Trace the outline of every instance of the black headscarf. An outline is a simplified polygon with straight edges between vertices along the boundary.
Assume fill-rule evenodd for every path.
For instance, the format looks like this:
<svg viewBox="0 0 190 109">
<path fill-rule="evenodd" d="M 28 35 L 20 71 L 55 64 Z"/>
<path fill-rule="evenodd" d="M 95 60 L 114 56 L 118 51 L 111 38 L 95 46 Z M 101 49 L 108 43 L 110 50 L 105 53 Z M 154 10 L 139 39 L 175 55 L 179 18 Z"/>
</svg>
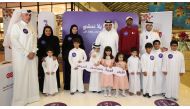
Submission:
<svg viewBox="0 0 190 109">
<path fill-rule="evenodd" d="M 60 52 L 59 40 L 58 37 L 53 35 L 53 29 L 49 26 L 45 26 L 43 30 L 43 33 L 41 37 L 39 38 L 38 43 L 38 51 L 37 53 L 38 57 L 43 57 L 47 56 L 46 52 L 47 48 L 52 48 L 53 50 L 53 55 L 57 57 L 58 57 L 58 56 Z M 45 30 L 48 28 L 49 28 L 51 32 L 51 35 L 50 36 L 46 36 L 45 34 Z"/>
<path fill-rule="evenodd" d="M 62 54 L 64 59 L 68 59 L 68 55 L 70 50 L 73 48 L 74 48 L 73 43 L 73 39 L 75 38 L 79 38 L 81 43 L 80 46 L 80 48 L 85 49 L 84 46 L 83 39 L 81 35 L 80 34 L 79 35 L 77 30 L 77 32 L 75 35 L 74 33 L 73 35 L 72 30 L 75 26 L 77 29 L 78 30 L 78 26 L 76 24 L 72 24 L 74 25 L 71 25 L 70 30 L 70 34 L 66 35 L 63 41 L 62 49 L 62 53 L 64 54 Z"/>
</svg>

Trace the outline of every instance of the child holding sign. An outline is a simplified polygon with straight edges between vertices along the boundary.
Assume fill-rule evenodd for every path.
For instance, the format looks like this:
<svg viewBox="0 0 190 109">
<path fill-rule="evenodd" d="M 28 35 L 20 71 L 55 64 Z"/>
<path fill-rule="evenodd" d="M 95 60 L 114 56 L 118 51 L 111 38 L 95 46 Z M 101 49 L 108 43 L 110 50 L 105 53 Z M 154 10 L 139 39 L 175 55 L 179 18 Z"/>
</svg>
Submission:
<svg viewBox="0 0 190 109">
<path fill-rule="evenodd" d="M 117 90 L 116 91 L 115 97 L 118 97 L 119 93 L 119 89 L 123 90 L 122 91 L 122 96 L 126 97 L 124 96 L 126 96 L 125 91 L 127 88 L 128 90 L 128 79 L 127 74 L 124 76 L 122 76 L 114 75 L 114 84 L 113 88 Z M 120 53 L 117 53 L 115 60 L 115 63 L 116 67 L 119 67 L 123 69 L 123 70 L 127 70 L 127 65 L 126 60 L 124 54 Z"/>
<path fill-rule="evenodd" d="M 110 73 L 111 74 L 103 72 L 101 74 L 101 87 L 103 88 L 104 92 L 104 96 L 111 96 L 111 90 L 113 86 L 113 75 L 114 74 Z M 106 46 L 104 50 L 103 59 L 102 58 L 101 63 L 104 67 L 109 67 L 110 69 L 113 65 L 114 63 L 114 58 L 112 54 L 112 48 L 110 46 Z"/>
<path fill-rule="evenodd" d="M 100 72 L 91 72 L 90 76 L 89 91 L 92 91 L 93 93 L 98 92 L 98 93 L 101 92 L 100 79 Z M 92 49 L 93 48 L 90 54 L 90 62 L 92 62 L 96 67 L 100 62 L 101 58 L 100 51 L 100 45 L 96 45 L 94 42 Z"/>
</svg>

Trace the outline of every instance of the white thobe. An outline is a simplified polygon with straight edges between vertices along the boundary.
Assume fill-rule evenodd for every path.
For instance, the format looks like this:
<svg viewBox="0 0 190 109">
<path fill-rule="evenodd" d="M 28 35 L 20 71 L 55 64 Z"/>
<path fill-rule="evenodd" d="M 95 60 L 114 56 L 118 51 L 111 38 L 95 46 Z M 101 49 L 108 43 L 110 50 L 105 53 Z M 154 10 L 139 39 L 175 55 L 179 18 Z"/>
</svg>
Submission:
<svg viewBox="0 0 190 109">
<path fill-rule="evenodd" d="M 145 44 L 148 43 L 152 43 L 152 45 L 154 40 L 158 40 L 161 41 L 161 40 L 158 33 L 157 32 L 149 31 L 151 32 L 145 31 L 143 31 L 140 35 L 140 53 L 141 55 L 145 53 L 146 52 L 145 48 Z"/>
<path fill-rule="evenodd" d="M 178 99 L 179 89 L 180 77 L 180 73 L 185 73 L 185 68 L 184 57 L 182 53 L 178 51 L 173 51 L 171 50 L 169 51 L 164 54 L 164 56 L 162 70 L 163 72 L 167 72 L 166 79 L 166 95 L 164 95 L 168 98 L 174 98 Z"/>
<path fill-rule="evenodd" d="M 100 75 L 100 72 L 91 72 L 90 76 L 89 91 L 101 91 Z M 93 50 L 92 50 L 90 58 L 90 62 L 94 63 L 92 64 L 98 64 L 96 63 L 100 62 L 101 58 L 100 53 L 99 51 L 98 53 Z"/>
<path fill-rule="evenodd" d="M 38 74 L 38 63 L 36 55 L 34 58 L 35 59 L 29 60 L 27 56 L 30 53 L 28 52 L 32 52 L 36 53 L 37 49 L 37 36 L 34 31 L 31 25 L 24 22 L 25 21 L 21 21 L 13 25 L 11 33 L 12 53 L 13 71 L 14 75 L 14 79 L 13 94 L 12 105 L 25 105 L 28 103 L 30 103 L 39 100 L 39 93 Z"/>
<path fill-rule="evenodd" d="M 57 91 L 58 93 L 57 81 L 56 74 L 57 68 L 58 70 L 59 65 L 57 60 L 53 60 L 53 57 L 50 57 L 48 56 L 44 59 L 46 60 L 42 62 L 42 66 L 44 70 L 45 76 L 44 82 L 43 93 L 52 94 L 56 93 Z M 50 73 L 49 75 L 45 73 L 49 72 Z M 53 71 L 54 73 L 53 75 L 51 74 Z"/>
<path fill-rule="evenodd" d="M 69 55 L 69 62 L 71 66 L 71 74 L 70 89 L 71 87 L 70 91 L 72 92 L 76 92 L 78 90 L 79 92 L 83 92 L 84 91 L 83 76 L 83 70 L 79 69 L 75 69 L 77 66 L 80 60 L 81 61 L 83 62 L 87 60 L 87 58 L 86 54 L 84 50 L 80 48 L 76 49 L 78 48 L 72 48 L 74 49 L 70 50 Z"/>
<path fill-rule="evenodd" d="M 147 76 L 144 76 L 143 74 L 143 94 L 149 93 L 150 96 L 152 96 L 154 90 L 153 87 L 154 89 L 153 84 L 154 86 L 153 82 L 154 78 L 153 73 L 155 70 L 155 57 L 153 53 L 147 54 L 149 53 L 144 53 L 141 58 L 141 64 L 142 72 L 146 72 L 147 74 Z"/>
<path fill-rule="evenodd" d="M 155 71 L 156 73 L 154 83 L 154 87 L 155 85 L 154 90 L 154 94 L 158 94 L 165 93 L 165 84 L 166 86 L 165 82 L 165 78 L 164 73 L 163 75 L 161 68 L 162 70 L 163 56 L 163 51 L 162 53 L 161 49 L 157 49 L 159 50 L 154 50 L 152 51 L 155 57 L 155 63 L 156 61 L 155 67 Z"/>
<path fill-rule="evenodd" d="M 109 31 L 105 30 L 103 31 L 101 31 L 98 35 L 95 42 L 97 45 L 101 45 L 100 48 L 100 52 L 102 57 L 103 55 L 104 49 L 106 46 L 110 46 L 112 49 L 112 53 L 114 57 L 115 57 L 118 51 L 118 47 L 119 39 L 118 33 L 114 30 Z"/>
<path fill-rule="evenodd" d="M 140 61 L 138 57 L 131 56 L 128 58 L 127 67 L 128 65 L 129 80 L 129 92 L 131 92 L 135 94 L 138 92 L 140 92 L 140 74 L 136 74 L 139 73 L 140 73 Z M 133 73 L 134 73 L 134 75 L 130 74 Z"/>
</svg>

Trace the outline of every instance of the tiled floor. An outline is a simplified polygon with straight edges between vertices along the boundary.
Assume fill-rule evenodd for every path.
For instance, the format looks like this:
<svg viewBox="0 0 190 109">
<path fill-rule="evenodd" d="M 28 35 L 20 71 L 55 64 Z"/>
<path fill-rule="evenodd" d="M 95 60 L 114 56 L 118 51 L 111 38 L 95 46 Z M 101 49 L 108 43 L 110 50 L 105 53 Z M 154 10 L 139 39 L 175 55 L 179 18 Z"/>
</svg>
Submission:
<svg viewBox="0 0 190 109">
<path fill-rule="evenodd" d="M 57 95 L 53 96 L 45 97 L 47 96 L 41 95 L 41 100 L 28 105 L 31 106 L 40 106 L 53 102 L 62 102 L 68 105 L 69 106 L 96 106 L 99 102 L 104 101 L 113 101 L 117 102 L 123 106 L 154 106 L 154 101 L 158 99 L 162 99 L 164 97 L 158 96 L 154 96 L 151 98 L 145 98 L 142 96 L 131 96 L 127 95 L 126 97 L 119 96 L 118 98 L 113 97 L 115 96 L 109 97 L 104 97 L 103 94 L 99 94 L 88 92 L 85 94 L 79 93 L 75 93 L 75 95 L 70 95 L 70 93 L 69 91 L 65 91 L 61 90 Z M 182 84 L 180 86 L 180 97 L 177 103 L 182 106 L 190 106 L 190 96 L 189 91 L 190 93 L 190 88 Z M 86 85 L 86 89 L 88 86 L 89 85 Z"/>
</svg>

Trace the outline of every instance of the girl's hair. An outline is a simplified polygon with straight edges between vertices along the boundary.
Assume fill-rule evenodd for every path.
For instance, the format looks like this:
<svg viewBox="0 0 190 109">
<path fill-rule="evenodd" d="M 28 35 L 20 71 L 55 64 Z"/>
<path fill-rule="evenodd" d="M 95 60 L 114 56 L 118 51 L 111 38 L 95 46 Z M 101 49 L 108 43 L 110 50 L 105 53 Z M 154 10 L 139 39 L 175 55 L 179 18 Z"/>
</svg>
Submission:
<svg viewBox="0 0 190 109">
<path fill-rule="evenodd" d="M 121 55 L 123 55 L 123 61 L 127 62 L 127 60 L 124 54 L 119 52 L 118 52 L 115 59 L 115 62 L 119 62 L 118 57 Z"/>
<path fill-rule="evenodd" d="M 47 36 L 45 35 L 45 31 L 48 27 L 49 28 L 51 32 L 51 36 L 53 36 L 53 30 L 51 26 L 48 25 L 44 27 L 42 36 Z"/>
<path fill-rule="evenodd" d="M 111 53 L 110 58 L 113 59 L 114 57 L 112 54 L 112 48 L 110 46 L 106 46 L 104 50 L 103 60 L 104 59 L 106 59 L 106 51 L 111 51 Z"/>
</svg>

